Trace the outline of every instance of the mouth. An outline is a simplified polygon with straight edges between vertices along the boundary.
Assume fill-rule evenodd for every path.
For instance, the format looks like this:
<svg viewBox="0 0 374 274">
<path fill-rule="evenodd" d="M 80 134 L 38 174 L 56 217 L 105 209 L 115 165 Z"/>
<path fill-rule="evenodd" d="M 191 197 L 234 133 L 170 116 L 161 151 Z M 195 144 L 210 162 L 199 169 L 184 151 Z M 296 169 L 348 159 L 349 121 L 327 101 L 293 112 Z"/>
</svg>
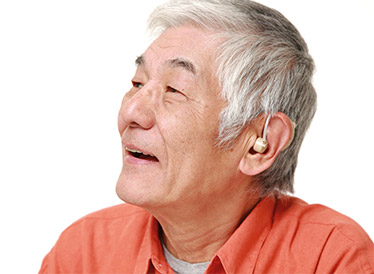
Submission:
<svg viewBox="0 0 374 274">
<path fill-rule="evenodd" d="M 148 154 L 144 152 L 138 150 L 132 149 L 129 148 L 125 146 L 125 150 L 129 153 L 128 154 L 135 158 L 144 160 L 149 161 L 157 162 L 159 161 L 156 156 L 152 155 L 153 154 Z"/>
</svg>

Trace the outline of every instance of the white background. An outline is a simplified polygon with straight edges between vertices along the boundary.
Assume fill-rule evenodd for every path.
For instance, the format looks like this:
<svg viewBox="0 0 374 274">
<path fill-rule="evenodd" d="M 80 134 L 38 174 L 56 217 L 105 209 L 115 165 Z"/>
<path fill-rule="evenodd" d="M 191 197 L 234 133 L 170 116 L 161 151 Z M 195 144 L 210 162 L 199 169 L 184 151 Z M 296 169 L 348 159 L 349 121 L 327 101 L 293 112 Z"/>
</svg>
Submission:
<svg viewBox="0 0 374 274">
<path fill-rule="evenodd" d="M 134 60 L 146 47 L 145 21 L 150 11 L 162 1 L 138 1 L 38 0 L 6 0 L 0 2 L 0 206 L 1 213 L 0 238 L 0 273 L 36 273 L 44 256 L 54 244 L 59 234 L 74 221 L 88 213 L 120 202 L 115 193 L 115 183 L 121 167 L 120 139 L 117 132 L 116 119 L 122 97 L 129 87 L 134 68 Z M 322 203 L 352 217 L 374 238 L 374 200 L 373 157 L 374 153 L 373 106 L 374 56 L 373 52 L 374 2 L 370 0 L 338 1 L 262 0 L 261 2 L 279 10 L 295 24 L 306 40 L 317 66 L 314 84 L 318 93 L 319 109 L 302 148 L 296 179 L 296 195 L 310 203 Z"/>
</svg>

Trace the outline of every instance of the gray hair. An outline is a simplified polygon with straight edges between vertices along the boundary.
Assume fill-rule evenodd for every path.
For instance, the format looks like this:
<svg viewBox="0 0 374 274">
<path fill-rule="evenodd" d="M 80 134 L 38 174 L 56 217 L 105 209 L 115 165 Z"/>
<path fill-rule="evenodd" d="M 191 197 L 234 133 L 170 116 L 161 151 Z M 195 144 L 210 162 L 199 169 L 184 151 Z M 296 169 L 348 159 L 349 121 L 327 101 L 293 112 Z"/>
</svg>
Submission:
<svg viewBox="0 0 374 274">
<path fill-rule="evenodd" d="M 221 111 L 218 144 L 222 147 L 230 148 L 243 129 L 261 114 L 270 115 L 281 111 L 297 124 L 293 141 L 289 147 L 280 153 L 271 167 L 254 177 L 264 196 L 268 194 L 293 192 L 294 175 L 300 146 L 316 110 L 316 94 L 312 84 L 312 77 L 314 69 L 314 63 L 308 52 L 307 45 L 297 30 L 282 14 L 275 10 L 249 0 L 172 0 L 157 8 L 151 15 L 148 22 L 148 29 L 158 34 L 168 28 L 186 25 L 191 25 L 213 31 L 217 34 L 213 38 L 220 42 L 217 47 L 217 74 L 222 90 L 222 96 L 227 102 L 227 106 Z"/>
</svg>

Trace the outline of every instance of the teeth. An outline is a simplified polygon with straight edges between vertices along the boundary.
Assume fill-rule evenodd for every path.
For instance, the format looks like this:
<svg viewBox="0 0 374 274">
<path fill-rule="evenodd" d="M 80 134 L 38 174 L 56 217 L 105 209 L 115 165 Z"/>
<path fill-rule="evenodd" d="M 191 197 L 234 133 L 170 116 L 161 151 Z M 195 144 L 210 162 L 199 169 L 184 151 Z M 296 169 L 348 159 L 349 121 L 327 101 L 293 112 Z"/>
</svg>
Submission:
<svg viewBox="0 0 374 274">
<path fill-rule="evenodd" d="M 133 153 L 143 153 L 141 151 L 133 150 L 126 147 L 126 150 Z"/>
<path fill-rule="evenodd" d="M 131 149 L 130 149 L 127 147 L 125 147 L 126 150 L 132 153 L 136 153 L 145 155 L 155 157 L 152 155 L 146 154 L 140 151 L 135 150 Z"/>
</svg>

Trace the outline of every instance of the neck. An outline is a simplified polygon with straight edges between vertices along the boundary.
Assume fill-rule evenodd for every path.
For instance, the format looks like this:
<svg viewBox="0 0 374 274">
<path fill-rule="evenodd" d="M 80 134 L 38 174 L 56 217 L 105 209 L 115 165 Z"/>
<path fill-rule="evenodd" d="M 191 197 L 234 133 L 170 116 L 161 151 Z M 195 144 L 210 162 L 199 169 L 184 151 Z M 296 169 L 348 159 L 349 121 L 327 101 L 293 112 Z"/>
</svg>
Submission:
<svg viewBox="0 0 374 274">
<path fill-rule="evenodd" d="M 204 203 L 183 203 L 183 206 L 168 207 L 168 211 L 151 212 L 159 222 L 162 228 L 162 239 L 170 253 L 178 259 L 192 263 L 204 262 L 209 261 L 231 236 L 237 228 L 254 207 L 260 198 L 256 197 L 248 197 L 248 195 L 243 195 L 239 198 L 237 194 L 236 197 L 219 201 L 204 201 Z"/>
</svg>

